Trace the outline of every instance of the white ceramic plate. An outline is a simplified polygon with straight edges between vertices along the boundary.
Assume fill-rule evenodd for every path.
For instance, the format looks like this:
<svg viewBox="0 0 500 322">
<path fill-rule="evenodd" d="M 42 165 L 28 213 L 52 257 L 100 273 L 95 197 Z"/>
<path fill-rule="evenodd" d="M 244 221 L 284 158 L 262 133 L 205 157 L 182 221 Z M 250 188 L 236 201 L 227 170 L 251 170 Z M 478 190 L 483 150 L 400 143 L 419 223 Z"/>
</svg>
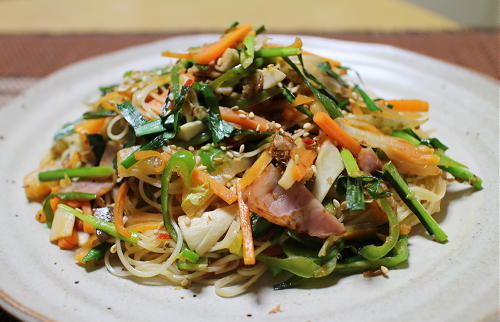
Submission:
<svg viewBox="0 0 500 322">
<path fill-rule="evenodd" d="M 210 287 L 199 289 L 195 298 L 192 290 L 177 290 L 170 286 L 146 286 L 133 281 L 112 276 L 104 269 L 91 273 L 74 264 L 71 252 L 60 251 L 58 247 L 49 243 L 47 228 L 32 219 L 40 205 L 27 203 L 21 186 L 23 176 L 35 168 L 42 155 L 50 146 L 53 133 L 65 122 L 77 118 L 85 109 L 84 104 L 98 97 L 97 87 L 119 81 L 123 72 L 132 69 L 146 69 L 164 65 L 166 60 L 159 55 L 164 49 L 180 50 L 213 40 L 215 35 L 200 35 L 169 39 L 101 56 L 72 65 L 48 77 L 0 111 L 0 170 L 0 201 L 2 205 L 0 243 L 2 304 L 7 310 L 24 319 L 135 321 L 200 321 L 209 319 L 215 321 L 264 320 L 283 321 L 370 320 L 439 321 L 496 319 L 498 312 L 498 163 L 497 100 L 498 88 L 495 81 L 459 67 L 388 46 L 338 41 L 303 36 L 305 49 L 321 55 L 337 59 L 359 71 L 369 91 L 386 98 L 418 98 L 431 102 L 429 127 L 439 129 L 437 134 L 450 148 L 450 155 L 467 164 L 485 180 L 485 190 L 473 193 L 465 185 L 451 184 L 438 218 L 449 237 L 449 242 L 443 245 L 430 241 L 424 233 L 411 237 L 409 268 L 391 271 L 388 279 L 380 277 L 369 279 L 356 275 L 345 278 L 326 288 L 272 291 L 270 280 L 266 280 L 245 295 L 230 299 L 218 298 Z M 291 43 L 293 36 L 274 36 L 277 43 Z M 269 311 L 279 303 L 283 312 L 270 315 Z"/>
</svg>

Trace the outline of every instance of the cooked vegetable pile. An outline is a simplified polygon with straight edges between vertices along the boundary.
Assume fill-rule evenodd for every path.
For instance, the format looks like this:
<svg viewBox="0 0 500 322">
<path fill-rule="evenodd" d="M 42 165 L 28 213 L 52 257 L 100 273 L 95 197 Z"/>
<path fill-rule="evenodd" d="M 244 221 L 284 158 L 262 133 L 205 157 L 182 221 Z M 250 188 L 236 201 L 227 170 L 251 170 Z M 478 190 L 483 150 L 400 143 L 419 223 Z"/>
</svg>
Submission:
<svg viewBox="0 0 500 322">
<path fill-rule="evenodd" d="M 368 93 L 360 78 L 340 62 L 305 51 L 299 37 L 291 44 L 277 44 L 262 34 L 266 29 L 235 23 L 215 42 L 191 48 L 185 53 L 164 52 L 168 65 L 154 70 L 125 72 L 121 83 L 100 88 L 102 96 L 79 119 L 66 124 L 55 134 L 53 146 L 35 171 L 24 178 L 27 197 L 44 205 L 35 218 L 50 227 L 50 240 L 63 249 L 76 250 L 75 257 L 78 264 L 91 268 L 103 264 L 116 276 L 164 277 L 167 282 L 187 287 L 192 282 L 214 284 L 217 295 L 228 297 L 243 293 L 267 270 L 276 276 L 275 289 L 295 287 L 308 280 L 332 275 L 362 273 L 367 277 L 384 273 L 409 259 L 408 239 L 412 226 L 421 223 L 436 242 L 446 243 L 447 235 L 431 215 L 438 212 L 449 181 L 460 181 L 480 190 L 482 181 L 463 164 L 451 158 L 444 143 L 421 129 L 428 117 L 429 103 L 411 98 L 378 99 Z"/>
</svg>

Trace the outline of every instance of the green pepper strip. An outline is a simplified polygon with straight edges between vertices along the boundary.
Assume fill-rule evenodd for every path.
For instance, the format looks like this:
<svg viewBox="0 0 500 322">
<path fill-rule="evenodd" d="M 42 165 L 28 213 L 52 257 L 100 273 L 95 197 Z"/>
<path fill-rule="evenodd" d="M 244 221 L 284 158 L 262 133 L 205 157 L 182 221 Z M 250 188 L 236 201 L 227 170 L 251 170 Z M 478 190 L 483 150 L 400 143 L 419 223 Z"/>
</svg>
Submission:
<svg viewBox="0 0 500 322">
<path fill-rule="evenodd" d="M 94 216 L 86 215 L 79 211 L 75 209 L 64 204 L 59 204 L 57 209 L 61 209 L 73 215 L 81 220 L 86 223 L 97 229 L 99 229 L 110 235 L 123 241 L 135 244 L 138 242 L 139 237 L 138 233 L 130 230 L 127 230 L 131 233 L 131 237 L 127 237 L 123 236 L 117 232 L 115 225 L 111 222 L 106 221 L 95 217 Z"/>
<path fill-rule="evenodd" d="M 96 194 L 77 192 L 68 192 L 66 193 L 57 193 L 51 194 L 47 196 L 43 204 L 42 208 L 44 213 L 46 217 L 46 221 L 48 228 L 51 228 L 54 215 L 50 202 L 52 198 L 57 197 L 64 200 L 73 200 L 77 199 L 90 200 L 96 199 L 97 195 Z"/>
<path fill-rule="evenodd" d="M 171 176 L 174 172 L 178 174 L 186 187 L 191 187 L 191 174 L 196 162 L 194 156 L 191 152 L 184 150 L 175 153 L 170 157 L 161 177 L 161 203 L 164 225 L 167 231 L 175 242 L 177 242 L 178 236 L 172 224 L 172 220 L 169 211 L 169 194 L 168 194 Z M 190 250 L 184 241 L 181 252 L 181 256 L 190 262 L 195 263 L 198 261 L 199 257 L 194 251 Z"/>
<path fill-rule="evenodd" d="M 99 177 L 111 176 L 114 172 L 113 168 L 108 166 L 99 166 L 97 167 L 93 167 L 73 168 L 52 170 L 39 173 L 38 177 L 40 181 L 53 181 L 63 179 L 66 177 L 73 178 Z"/>
<path fill-rule="evenodd" d="M 214 80 L 209 84 L 212 89 L 215 89 L 224 86 L 232 86 L 238 83 L 241 79 L 246 77 L 250 75 L 254 71 L 259 68 L 264 64 L 264 60 L 261 58 L 256 58 L 251 65 L 246 68 L 240 64 L 232 68 Z"/>
<path fill-rule="evenodd" d="M 401 236 L 399 240 L 394 247 L 390 255 L 390 256 L 382 258 L 375 260 L 366 260 L 356 261 L 348 263 L 338 263 L 334 271 L 334 274 L 351 274 L 360 273 L 377 268 L 384 266 L 390 268 L 398 265 L 408 260 L 409 255 L 408 246 L 408 240 L 407 236 Z"/>
<path fill-rule="evenodd" d="M 83 262 L 96 261 L 101 260 L 104 256 L 106 252 L 113 244 L 111 243 L 104 243 L 96 246 L 89 251 L 82 260 Z"/>
<path fill-rule="evenodd" d="M 280 47 L 276 47 L 274 48 L 263 48 L 255 52 L 255 57 L 276 57 L 291 56 L 295 56 L 301 54 L 301 50 L 300 48 Z"/>
<path fill-rule="evenodd" d="M 387 162 L 383 168 L 384 176 L 391 184 L 397 192 L 402 200 L 417 217 L 424 226 L 431 236 L 433 236 L 435 240 L 441 243 L 445 243 L 448 237 L 439 225 L 420 202 L 416 199 L 404 179 L 400 175 L 392 162 Z"/>
<path fill-rule="evenodd" d="M 397 216 L 394 212 L 387 199 L 381 199 L 380 202 L 382 209 L 386 214 L 388 218 L 389 224 L 389 236 L 387 236 L 385 241 L 381 246 L 370 245 L 364 246 L 360 251 L 360 255 L 369 260 L 375 260 L 379 259 L 383 257 L 393 249 L 397 242 L 400 233 L 399 222 Z"/>
</svg>

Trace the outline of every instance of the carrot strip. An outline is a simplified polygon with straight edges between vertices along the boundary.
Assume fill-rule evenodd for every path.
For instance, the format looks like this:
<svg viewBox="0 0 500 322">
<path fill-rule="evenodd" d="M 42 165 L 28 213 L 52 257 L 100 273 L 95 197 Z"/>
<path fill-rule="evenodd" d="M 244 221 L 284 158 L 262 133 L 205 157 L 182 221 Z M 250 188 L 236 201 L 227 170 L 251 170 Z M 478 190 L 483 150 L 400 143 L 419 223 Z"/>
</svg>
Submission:
<svg viewBox="0 0 500 322">
<path fill-rule="evenodd" d="M 255 256 L 253 240 L 253 236 L 251 227 L 250 216 L 250 212 L 248 207 L 245 203 L 243 199 L 242 193 L 241 180 L 238 180 L 236 187 L 237 187 L 237 195 L 240 221 L 243 240 L 243 257 L 245 265 L 251 265 L 255 264 Z"/>
<path fill-rule="evenodd" d="M 411 232 L 412 226 L 406 225 L 408 224 L 402 224 L 401 222 L 400 227 L 400 235 L 407 235 Z"/>
<path fill-rule="evenodd" d="M 428 112 L 429 110 L 429 106 L 428 102 L 423 101 L 419 100 L 388 100 L 385 102 L 393 106 L 394 110 L 398 111 L 399 112 Z"/>
<path fill-rule="evenodd" d="M 90 201 L 81 201 L 82 212 L 87 215 L 88 215 L 92 216 L 93 214 L 90 203 Z M 96 230 L 95 228 L 88 224 L 84 222 L 83 223 L 83 231 L 90 234 L 95 234 Z"/>
<path fill-rule="evenodd" d="M 245 36 L 251 31 L 252 27 L 249 23 L 244 25 L 239 25 L 229 32 L 223 35 L 221 39 L 214 43 L 208 45 L 202 48 L 199 52 L 192 55 L 193 60 L 200 64 L 207 64 L 221 56 L 227 48 L 235 47 L 238 43 L 242 41 Z"/>
<path fill-rule="evenodd" d="M 70 250 L 75 248 L 78 244 L 78 233 L 76 228 L 73 228 L 73 230 L 71 236 L 65 237 L 58 239 L 58 245 L 61 249 L 65 249 Z"/>
<path fill-rule="evenodd" d="M 300 94 L 298 94 L 295 99 L 291 105 L 295 107 L 300 105 L 313 103 L 315 100 L 314 98 Z"/>
<path fill-rule="evenodd" d="M 264 170 L 271 161 L 273 157 L 266 151 L 264 151 L 249 169 L 245 173 L 239 181 L 241 188 L 243 189 L 252 183 Z"/>
<path fill-rule="evenodd" d="M 264 131 L 268 130 L 268 124 L 271 122 L 266 119 L 259 116 L 254 116 L 250 118 L 247 113 L 245 113 L 233 110 L 230 108 L 220 107 L 221 118 L 225 121 L 240 125 L 242 127 L 247 129 L 258 130 L 257 129 Z"/>
<path fill-rule="evenodd" d="M 294 164 L 292 168 L 292 176 L 295 181 L 301 181 L 306 175 L 308 170 L 310 170 L 316 158 L 317 154 L 314 150 L 306 149 L 305 147 L 302 147 L 294 149 L 289 153 L 294 161 Z"/>
<path fill-rule="evenodd" d="M 319 112 L 314 115 L 313 119 L 316 124 L 333 140 L 342 146 L 346 148 L 352 152 L 354 156 L 357 156 L 361 150 L 361 145 L 356 139 L 352 137 L 346 132 L 331 118 L 324 112 Z"/>
<path fill-rule="evenodd" d="M 86 134 L 97 134 L 101 133 L 106 123 L 106 118 L 100 118 L 98 119 L 90 119 L 81 121 L 78 125 L 75 126 L 75 132 L 79 134 L 85 135 Z"/>
<path fill-rule="evenodd" d="M 115 206 L 113 214 L 114 219 L 114 223 L 118 233 L 123 236 L 130 238 L 132 234 L 124 227 L 123 218 L 125 200 L 128 192 L 129 184 L 126 180 L 120 187 L 118 191 L 117 198 L 115 202 Z"/>
<path fill-rule="evenodd" d="M 202 184 L 208 182 L 210 190 L 217 196 L 219 197 L 227 203 L 230 204 L 234 203 L 237 199 L 237 195 L 232 191 L 219 182 L 209 175 L 204 172 L 197 169 L 194 169 L 192 173 L 192 179 L 195 184 Z"/>
<path fill-rule="evenodd" d="M 182 59 L 192 59 L 192 54 L 188 53 L 177 53 L 169 51 L 164 51 L 161 56 L 168 57 Z"/>
</svg>

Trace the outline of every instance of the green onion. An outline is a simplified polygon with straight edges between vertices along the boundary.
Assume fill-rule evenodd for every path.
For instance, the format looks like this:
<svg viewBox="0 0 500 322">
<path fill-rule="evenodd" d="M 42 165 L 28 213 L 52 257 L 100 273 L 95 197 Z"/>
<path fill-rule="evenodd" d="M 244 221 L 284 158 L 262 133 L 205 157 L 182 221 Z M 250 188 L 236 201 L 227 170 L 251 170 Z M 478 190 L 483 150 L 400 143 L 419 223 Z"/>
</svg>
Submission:
<svg viewBox="0 0 500 322">
<path fill-rule="evenodd" d="M 246 110 L 253 106 L 268 100 L 277 95 L 283 92 L 279 87 L 273 87 L 262 91 L 256 95 L 252 97 L 248 98 L 242 98 L 235 100 L 229 99 L 223 102 L 228 106 L 237 106 L 241 109 Z"/>
<path fill-rule="evenodd" d="M 295 64 L 287 57 L 283 57 L 283 58 L 301 78 L 311 91 L 313 94 L 320 102 L 324 107 L 330 116 L 333 118 L 341 117 L 342 114 L 335 102 L 331 98 L 324 94 L 309 81 Z"/>
<path fill-rule="evenodd" d="M 84 113 L 83 114 L 83 119 L 93 119 L 104 118 L 114 116 L 118 115 L 117 114 L 116 112 L 110 110 L 100 109 L 101 110 L 92 111 Z"/>
<path fill-rule="evenodd" d="M 458 167 L 454 167 L 438 166 L 442 169 L 447 172 L 448 172 L 458 179 L 467 182 L 473 187 L 476 189 L 480 190 L 483 188 L 482 185 L 483 182 L 481 178 L 475 175 L 467 169 L 466 168 Z"/>
<path fill-rule="evenodd" d="M 66 193 L 57 193 L 51 194 L 45 198 L 42 209 L 45 215 L 48 228 L 51 228 L 54 215 L 51 205 L 50 201 L 55 197 L 65 200 L 72 200 L 79 199 L 88 200 L 92 200 L 97 198 L 96 194 L 85 193 L 79 192 L 68 192 Z"/>
<path fill-rule="evenodd" d="M 59 204 L 58 208 L 63 210 L 73 215 L 81 220 L 86 223 L 95 228 L 103 231 L 109 235 L 127 242 L 135 244 L 138 242 L 139 237 L 138 233 L 130 230 L 127 230 L 131 233 L 131 237 L 127 237 L 123 236 L 117 232 L 115 225 L 111 222 L 106 221 L 95 217 L 94 216 L 86 215 L 76 209 L 63 204 Z"/>
<path fill-rule="evenodd" d="M 192 263 L 184 261 L 177 261 L 177 267 L 179 270 L 190 271 L 205 271 L 208 267 L 208 258 L 206 257 L 201 257 L 197 263 Z"/>
<path fill-rule="evenodd" d="M 353 178 L 363 176 L 364 174 L 359 168 L 355 158 L 349 150 L 345 148 L 341 150 L 340 155 L 349 176 Z"/>
<path fill-rule="evenodd" d="M 423 206 L 416 198 L 405 181 L 400 175 L 392 162 L 388 162 L 383 166 L 384 177 L 388 180 L 399 195 L 402 200 L 417 217 L 431 236 L 433 236 L 435 240 L 441 243 L 445 243 L 448 237 L 439 225 Z"/>
<path fill-rule="evenodd" d="M 163 135 L 159 135 L 152 140 L 133 152 L 123 161 L 121 163 L 122 166 L 127 169 L 134 165 L 137 161 L 135 158 L 134 154 L 139 151 L 155 150 L 160 148 L 167 143 L 165 141 Z"/>
<path fill-rule="evenodd" d="M 258 57 L 278 57 L 291 56 L 295 56 L 301 54 L 301 50 L 300 48 L 280 47 L 277 47 L 273 48 L 263 48 L 255 52 L 255 56 Z"/>
<path fill-rule="evenodd" d="M 379 259 L 383 257 L 392 250 L 397 243 L 400 231 L 398 218 L 397 217 L 389 203 L 386 199 L 381 199 L 380 202 L 382 209 L 386 214 L 388 218 L 389 224 L 389 236 L 387 236 L 385 241 L 382 245 L 378 246 L 373 245 L 369 245 L 362 247 L 360 251 L 360 255 L 369 260 L 375 260 Z"/>
<path fill-rule="evenodd" d="M 364 198 L 362 180 L 359 178 L 354 178 L 348 177 L 346 184 L 346 205 L 347 209 L 354 210 L 365 210 L 365 202 Z"/>
<path fill-rule="evenodd" d="M 417 146 L 421 144 L 420 140 L 409 134 L 406 131 L 402 130 L 396 130 L 391 133 L 391 136 L 397 137 L 407 141 Z"/>
<path fill-rule="evenodd" d="M 240 52 L 240 59 L 241 65 L 245 68 L 249 67 L 253 62 L 255 55 L 255 48 L 254 50 L 255 42 L 255 36 L 253 35 L 247 35 L 243 41 L 243 44 L 245 48 Z"/>
<path fill-rule="evenodd" d="M 382 109 L 370 98 L 368 94 L 361 89 L 357 84 L 354 88 L 354 92 L 355 90 L 362 98 L 367 107 L 370 111 L 382 111 Z"/>
<path fill-rule="evenodd" d="M 348 85 L 341 77 L 340 75 L 333 71 L 331 66 L 329 62 L 327 61 L 326 61 L 317 65 L 318 69 L 329 76 L 335 80 L 342 86 L 347 87 Z"/>
<path fill-rule="evenodd" d="M 161 177 L 161 203 L 164 225 L 167 231 L 175 242 L 177 242 L 178 236 L 172 224 L 172 219 L 169 210 L 169 191 L 170 179 L 175 171 L 183 181 L 185 187 L 191 187 L 191 174 L 196 162 L 194 156 L 190 151 L 182 150 L 175 153 L 170 157 L 166 166 L 165 167 Z M 195 252 L 189 249 L 185 242 L 181 252 L 181 257 L 192 263 L 196 263 L 200 257 Z"/>
<path fill-rule="evenodd" d="M 262 25 L 255 31 L 256 35 L 258 35 L 262 33 L 266 32 L 266 27 L 263 25 Z"/>
<path fill-rule="evenodd" d="M 101 96 L 103 96 L 115 90 L 113 89 L 119 85 L 120 84 L 112 84 L 107 86 L 99 87 L 100 93 L 101 91 Z"/>
<path fill-rule="evenodd" d="M 314 114 L 302 104 L 303 105 L 299 105 L 295 106 L 295 110 L 296 109 L 307 116 L 311 118 L 315 115 Z"/>
<path fill-rule="evenodd" d="M 147 121 L 143 123 L 136 128 L 135 132 L 137 136 L 142 136 L 155 133 L 159 133 L 165 131 L 165 129 L 163 125 L 162 124 L 162 120 L 160 119 L 157 119 L 153 120 Z"/>
<path fill-rule="evenodd" d="M 108 166 L 99 166 L 97 167 L 71 168 L 65 169 L 52 170 L 39 173 L 38 177 L 40 181 L 53 181 L 63 179 L 66 177 L 73 178 L 99 177 L 109 176 L 113 174 L 114 172 L 113 168 Z"/>
<path fill-rule="evenodd" d="M 107 251 L 113 244 L 111 243 L 103 243 L 96 246 L 89 251 L 82 260 L 85 263 L 91 261 L 97 261 L 102 259 Z"/>
</svg>

